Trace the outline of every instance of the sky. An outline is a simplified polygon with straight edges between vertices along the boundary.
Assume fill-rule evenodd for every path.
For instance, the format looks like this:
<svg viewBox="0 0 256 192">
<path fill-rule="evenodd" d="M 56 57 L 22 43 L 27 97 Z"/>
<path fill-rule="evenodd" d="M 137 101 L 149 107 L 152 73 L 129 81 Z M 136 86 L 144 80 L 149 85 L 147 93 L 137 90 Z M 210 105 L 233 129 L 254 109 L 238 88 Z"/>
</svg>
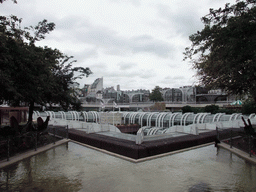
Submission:
<svg viewBox="0 0 256 192">
<path fill-rule="evenodd" d="M 174 88 L 198 84 L 196 73 L 189 60 L 183 61 L 185 48 L 190 46 L 189 36 L 203 29 L 201 18 L 209 13 L 209 9 L 223 7 L 227 3 L 235 4 L 235 0 L 204 0 L 200 1 L 196 0 L 123 0 L 78 0 L 74 1 L 68 0 L 18 0 L 18 4 L 14 4 L 11 0 L 8 0 L 0 5 L 0 14 L 6 16 L 15 15 L 23 19 L 22 26 L 34 26 L 39 22 L 45 19 L 56 24 L 55 30 L 47 35 L 45 39 L 36 44 L 39 46 L 46 46 L 59 49 L 60 51 L 69 56 L 73 56 L 77 61 L 73 66 L 89 67 L 93 73 L 89 77 L 78 80 L 81 88 L 86 84 L 92 84 L 95 79 L 103 77 L 103 88 L 120 85 L 121 90 L 144 89 L 152 90 L 156 86 Z"/>
</svg>

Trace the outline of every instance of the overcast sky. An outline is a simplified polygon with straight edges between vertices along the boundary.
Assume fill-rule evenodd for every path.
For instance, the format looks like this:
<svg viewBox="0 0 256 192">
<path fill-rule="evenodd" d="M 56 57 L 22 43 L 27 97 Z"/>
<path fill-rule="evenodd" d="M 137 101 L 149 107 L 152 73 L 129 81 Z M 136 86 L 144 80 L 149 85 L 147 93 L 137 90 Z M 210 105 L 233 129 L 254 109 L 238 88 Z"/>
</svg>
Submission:
<svg viewBox="0 0 256 192">
<path fill-rule="evenodd" d="M 112 86 L 116 87 L 119 83 L 121 90 L 138 89 L 147 89 L 152 90 L 155 86 L 175 88 L 188 85 L 192 85 L 197 83 L 194 70 L 188 61 L 183 61 L 183 54 L 185 47 L 190 46 L 189 35 L 194 33 L 203 28 L 200 18 L 204 16 L 208 13 L 210 8 L 217 8 L 222 7 L 227 3 L 235 4 L 235 0 L 166 0 L 78 0 L 74 1 L 68 0 L 18 0 L 18 4 L 14 4 L 9 0 L 0 5 L 0 13 L 7 16 L 12 14 L 22 18 L 24 26 L 36 25 L 40 21 L 45 19 L 56 24 L 55 30 L 47 35 L 46 39 L 37 44 L 43 46 L 47 46 L 58 49 L 69 56 L 73 56 L 77 61 L 76 66 L 88 67 L 92 70 L 93 74 L 88 77 L 78 81 L 81 87 L 85 84 L 92 84 L 96 78 L 103 77 L 104 81 L 104 88 Z"/>
</svg>

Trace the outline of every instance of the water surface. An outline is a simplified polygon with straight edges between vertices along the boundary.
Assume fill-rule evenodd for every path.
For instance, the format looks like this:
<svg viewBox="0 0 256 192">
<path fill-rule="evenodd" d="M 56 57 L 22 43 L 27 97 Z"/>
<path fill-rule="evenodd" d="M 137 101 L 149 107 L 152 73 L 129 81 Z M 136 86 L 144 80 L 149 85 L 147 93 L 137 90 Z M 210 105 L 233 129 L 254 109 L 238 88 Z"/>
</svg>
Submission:
<svg viewBox="0 0 256 192">
<path fill-rule="evenodd" d="M 118 191 L 182 191 L 248 191 L 256 191 L 256 166 L 249 163 L 235 155 L 223 149 L 218 149 L 213 146 L 209 146 L 188 151 L 136 164 L 82 146 L 71 142 L 67 145 L 65 144 L 22 161 L 9 167 L 0 170 L 0 191 L 63 191 L 109 191 L 113 192 Z"/>
</svg>

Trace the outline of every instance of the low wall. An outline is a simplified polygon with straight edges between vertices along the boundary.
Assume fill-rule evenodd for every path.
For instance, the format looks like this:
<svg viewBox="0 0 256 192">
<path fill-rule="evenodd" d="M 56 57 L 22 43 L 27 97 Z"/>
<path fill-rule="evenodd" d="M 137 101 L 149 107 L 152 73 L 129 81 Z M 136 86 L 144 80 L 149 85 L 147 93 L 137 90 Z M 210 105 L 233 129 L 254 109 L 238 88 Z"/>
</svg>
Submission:
<svg viewBox="0 0 256 192">
<path fill-rule="evenodd" d="M 146 141 L 139 145 L 135 144 L 135 142 L 108 136 L 92 133 L 94 134 L 86 134 L 85 132 L 73 129 L 69 129 L 69 138 L 76 141 L 86 144 L 115 153 L 121 155 L 135 159 L 139 159 L 173 151 L 191 147 L 216 141 L 216 131 L 212 131 L 199 134 L 201 135 L 190 135 L 178 137 L 175 137 L 153 141 Z M 224 132 L 227 132 L 227 138 L 229 135 L 229 130 L 224 130 Z"/>
<path fill-rule="evenodd" d="M 138 130 L 139 130 L 141 126 L 136 124 L 132 125 L 117 125 L 116 127 L 123 133 L 132 133 L 136 134 Z"/>
</svg>

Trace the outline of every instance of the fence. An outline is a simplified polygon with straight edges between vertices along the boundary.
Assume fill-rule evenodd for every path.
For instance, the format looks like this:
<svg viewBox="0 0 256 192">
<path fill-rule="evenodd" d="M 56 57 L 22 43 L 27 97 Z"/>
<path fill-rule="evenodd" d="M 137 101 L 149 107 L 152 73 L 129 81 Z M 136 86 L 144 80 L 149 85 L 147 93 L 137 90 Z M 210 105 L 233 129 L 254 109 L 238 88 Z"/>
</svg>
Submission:
<svg viewBox="0 0 256 192">
<path fill-rule="evenodd" d="M 61 138 L 68 138 L 68 126 L 48 126 L 48 128 L 46 132 L 29 131 L 19 135 L 14 136 L 0 137 L 0 161 L 5 159 L 9 162 L 10 157 L 14 156 L 19 153 L 21 152 L 25 152 L 30 150 L 34 150 L 37 151 L 37 148 L 51 143 L 55 144 L 55 142 Z M 49 132 L 50 134 L 46 133 Z"/>
<path fill-rule="evenodd" d="M 222 142 L 229 145 L 231 149 L 233 147 L 243 151 L 249 154 L 250 158 L 252 155 L 256 155 L 256 138 L 251 135 L 245 134 L 244 130 L 243 128 L 237 129 L 222 129 L 218 128 L 216 129 L 217 133 L 217 139 Z"/>
<path fill-rule="evenodd" d="M 59 126 L 53 125 L 55 126 L 49 125 L 48 128 L 48 132 L 51 133 L 54 137 L 67 138 L 68 140 L 68 135 L 69 129 L 68 125 L 64 126 Z"/>
</svg>

